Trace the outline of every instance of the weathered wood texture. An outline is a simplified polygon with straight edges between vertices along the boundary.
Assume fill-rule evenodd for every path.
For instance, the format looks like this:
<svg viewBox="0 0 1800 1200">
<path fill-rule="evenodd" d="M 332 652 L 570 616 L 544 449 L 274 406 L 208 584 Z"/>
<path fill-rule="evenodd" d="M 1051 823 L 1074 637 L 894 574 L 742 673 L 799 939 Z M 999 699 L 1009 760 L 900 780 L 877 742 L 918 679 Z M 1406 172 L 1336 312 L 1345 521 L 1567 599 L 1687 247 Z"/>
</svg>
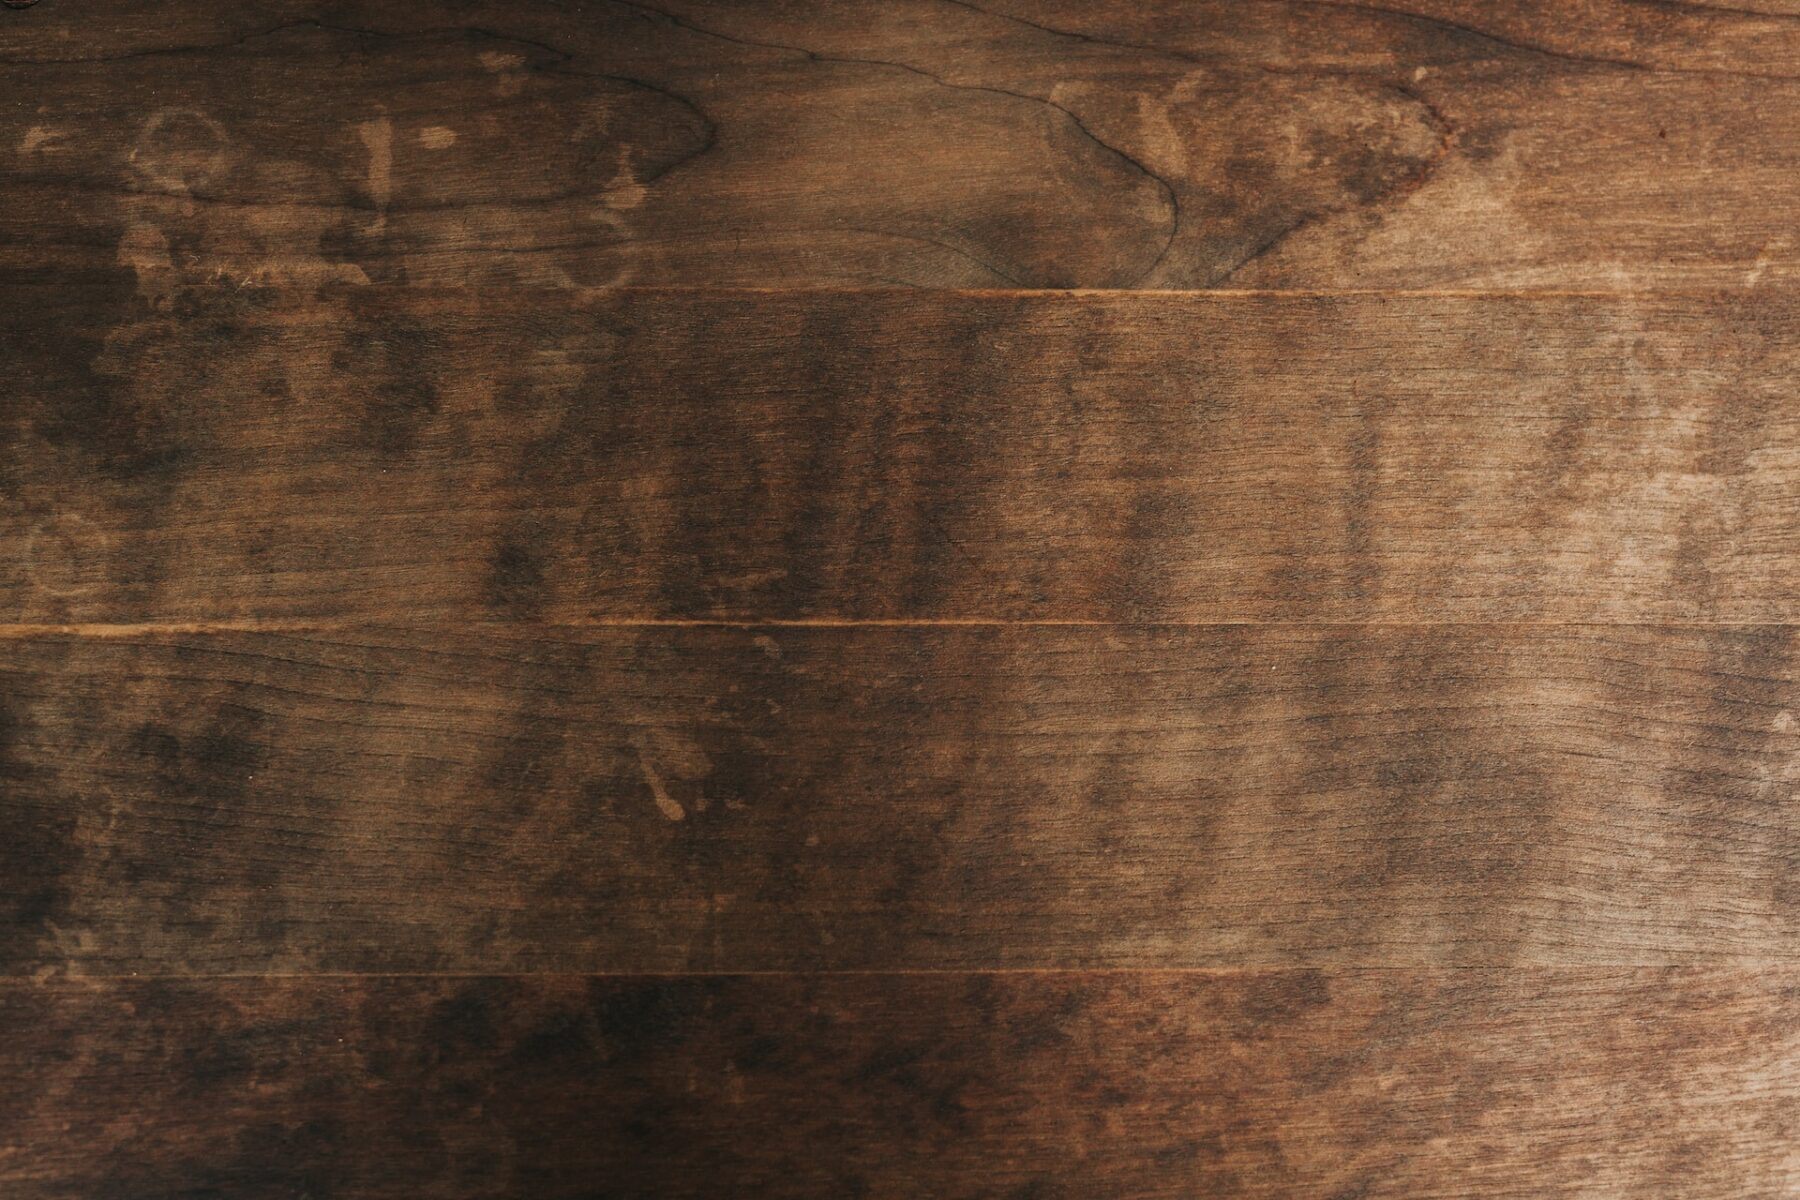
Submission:
<svg viewBox="0 0 1800 1200">
<path fill-rule="evenodd" d="M 1800 102 L 1800 13 L 1638 0 L 1401 0 L 1388 4 L 1191 0 L 916 0 L 881 5 L 604 0 L 576 5 L 489 0 L 49 0 L 0 18 L 0 95 L 9 129 L 0 181 L 0 268 L 98 274 L 127 268 L 160 281 L 270 282 L 903 284 L 1020 287 L 1405 286 L 1555 287 L 1744 286 L 1796 276 L 1800 255 L 1790 216 L 1800 198 L 1800 147 L 1782 116 Z"/>
<path fill-rule="evenodd" d="M 825 629 L 385 632 L 0 639 L 0 967 L 9 973 L 640 970 L 919 967 L 1630 964 L 1793 961 L 1800 952 L 1800 837 L 1788 813 L 1800 761 L 1800 653 L 1789 628 L 1232 628 Z"/>
<path fill-rule="evenodd" d="M 333 1200 L 588 1200 L 593 1197 L 1316 1198 L 1683 1196 L 1684 1200 L 1774 1200 L 1800 1187 L 1800 979 L 1792 972 L 1300 972 L 1207 975 L 458 980 L 123 981 L 85 985 L 0 985 L 0 1185 L 12 1200 L 329 1197 Z"/>
<path fill-rule="evenodd" d="M 960 618 L 1234 620 L 1793 620 L 1800 615 L 1800 414 L 1790 396 L 1800 360 L 1793 303 L 1785 299 L 1166 296 L 917 293 L 184 291 L 164 309 L 109 289 L 20 289 L 4 361 L 0 417 L 0 621 L 45 623 L 262 618 Z"/>
<path fill-rule="evenodd" d="M 0 1094 L 0 1195 L 9 1200 L 593 1200 L 604 1197 L 1788 1197 L 1800 1190 L 1800 436 L 1800 238 L 1800 13 L 1671 1 L 903 0 L 875 5 L 648 0 L 6 0 L 0 22 Z"/>
</svg>

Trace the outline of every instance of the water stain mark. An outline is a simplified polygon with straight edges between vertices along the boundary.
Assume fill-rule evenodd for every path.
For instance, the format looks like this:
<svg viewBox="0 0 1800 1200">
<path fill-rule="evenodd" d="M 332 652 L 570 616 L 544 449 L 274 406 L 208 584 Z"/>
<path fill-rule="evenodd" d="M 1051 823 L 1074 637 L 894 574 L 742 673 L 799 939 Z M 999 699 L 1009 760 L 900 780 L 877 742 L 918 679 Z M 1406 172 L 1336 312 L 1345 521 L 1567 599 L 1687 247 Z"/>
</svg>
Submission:
<svg viewBox="0 0 1800 1200">
<path fill-rule="evenodd" d="M 386 226 L 386 211 L 392 196 L 392 155 L 393 129 L 391 120 L 384 116 L 377 119 L 360 123 L 357 127 L 357 135 L 367 149 L 369 157 L 367 191 L 377 213 L 369 232 L 380 234 Z"/>
<path fill-rule="evenodd" d="M 647 753 L 643 744 L 639 741 L 635 746 L 641 767 L 658 811 L 671 822 L 685 820 L 686 810 L 669 793 L 651 755 Z"/>
<path fill-rule="evenodd" d="M 127 160 L 140 178 L 172 193 L 186 195 L 205 187 L 225 171 L 230 155 L 230 140 L 223 127 L 207 114 L 191 108 L 165 108 L 151 115 L 144 124 Z"/>
<path fill-rule="evenodd" d="M 22 556 L 26 573 L 37 591 L 55 597 L 67 597 L 86 590 L 89 583 L 81 567 L 105 536 L 78 513 L 64 512 L 54 515 L 32 527 L 27 534 Z"/>
<path fill-rule="evenodd" d="M 42 125 L 33 125 L 26 132 L 21 139 L 18 149 L 20 154 L 29 154 L 46 151 L 53 148 L 53 143 L 61 140 L 67 136 L 65 131 Z"/>
</svg>

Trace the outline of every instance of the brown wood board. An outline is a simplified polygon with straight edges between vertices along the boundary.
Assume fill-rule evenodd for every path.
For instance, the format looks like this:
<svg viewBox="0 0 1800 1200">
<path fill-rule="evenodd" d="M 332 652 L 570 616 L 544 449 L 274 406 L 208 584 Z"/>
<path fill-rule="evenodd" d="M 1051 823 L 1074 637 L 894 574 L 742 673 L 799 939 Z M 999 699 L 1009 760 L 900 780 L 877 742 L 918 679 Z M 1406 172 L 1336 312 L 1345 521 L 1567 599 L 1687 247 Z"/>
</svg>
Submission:
<svg viewBox="0 0 1800 1200">
<path fill-rule="evenodd" d="M 1800 667 L 1790 627 L 1235 627 L 1195 628 L 709 628 L 60 635 L 1 638 L 0 969 L 16 974 L 757 969 L 1754 963 L 1793 960 L 1800 921 L 1795 832 L 1786 814 L 1800 748 Z"/>
<path fill-rule="evenodd" d="M 655 619 L 1362 620 L 1791 621 L 1800 613 L 1800 418 L 1792 402 L 1795 312 L 1788 298 L 1338 296 L 652 291 L 185 290 L 156 302 L 123 288 L 20 289 L 0 411 L 0 620 L 18 623 L 198 622 L 284 618 L 599 621 Z"/>
<path fill-rule="evenodd" d="M 1797 1184 L 1797 990 L 1793 971 L 1298 971 L 1203 974 L 457 979 L 127 980 L 0 988 L 0 1142 L 0 1186 L 19 1199 L 342 1196 L 383 1200 L 762 1196 L 1479 1198 L 1674 1194 L 1700 1200 L 1787 1196 Z"/>
<path fill-rule="evenodd" d="M 1499 4 L 1437 0 L 1381 5 L 1225 0 L 1095 4 L 1082 0 L 925 0 L 879 6 L 612 0 L 581 4 L 388 0 L 47 0 L 0 23 L 0 90 L 9 111 L 8 169 L 0 178 L 0 268 L 93 277 L 128 269 L 164 280 L 236 287 L 330 281 L 429 284 L 902 284 L 938 287 L 1465 287 L 1544 288 L 1751 287 L 1794 278 L 1800 259 L 1789 216 L 1800 192 L 1800 156 L 1782 116 L 1800 97 L 1800 26 L 1792 12 L 1629 0 Z"/>
</svg>

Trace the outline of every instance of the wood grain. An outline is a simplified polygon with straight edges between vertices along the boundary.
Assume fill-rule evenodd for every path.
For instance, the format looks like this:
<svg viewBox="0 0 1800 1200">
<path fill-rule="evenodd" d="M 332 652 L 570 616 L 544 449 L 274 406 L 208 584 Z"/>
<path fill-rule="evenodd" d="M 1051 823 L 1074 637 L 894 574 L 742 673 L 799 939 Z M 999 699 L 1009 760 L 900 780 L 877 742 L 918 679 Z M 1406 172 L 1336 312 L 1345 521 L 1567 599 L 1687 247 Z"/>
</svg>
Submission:
<svg viewBox="0 0 1800 1200">
<path fill-rule="evenodd" d="M 644 1200 L 686 1197 L 1075 1199 L 1800 1196 L 1800 410 L 1797 0 L 891 0 L 0 0 L 0 1122 L 4 1200 Z"/>
<path fill-rule="evenodd" d="M 1047 975 L 425 980 L 120 981 L 87 985 L 0 985 L 0 1068 L 15 1085 L 0 1091 L 0 1185 L 20 1200 L 314 1197 L 319 1200 L 769 1196 L 774 1197 L 1476 1197 L 1678 1195 L 1696 1200 L 1786 1197 L 1799 1185 L 1800 977 L 1784 971 L 1545 972 L 1235 972 L 1217 975 Z"/>
<path fill-rule="evenodd" d="M 0 87 L 11 129 L 0 179 L 0 270 L 97 277 L 127 269 L 158 286 L 387 281 L 440 284 L 902 284 L 947 287 L 1748 287 L 1795 277 L 1800 255 L 1788 215 L 1800 194 L 1800 153 L 1779 115 L 1800 102 L 1800 23 L 1793 12 L 1638 0 L 1490 3 L 1467 0 L 1087 3 L 1074 0 L 914 0 L 881 6 L 610 0 L 579 5 L 482 0 L 49 0 L 0 20 Z"/>
<path fill-rule="evenodd" d="M 161 305 L 112 288 L 19 290 L 0 413 L 0 621 L 75 624 L 294 618 L 591 621 L 659 619 L 1403 620 L 1790 621 L 1800 616 L 1800 424 L 1789 395 L 1799 363 L 1791 297 L 1317 297 L 635 291 L 189 290 Z"/>
<path fill-rule="evenodd" d="M 1800 944 L 1799 839 L 1787 814 L 1800 762 L 1800 654 L 1790 627 L 1702 631 L 1662 628 L 1235 628 L 453 630 L 15 637 L 0 642 L 0 970 L 13 974 L 679 970 L 1307 965 L 1553 965 L 1792 961 Z"/>
</svg>

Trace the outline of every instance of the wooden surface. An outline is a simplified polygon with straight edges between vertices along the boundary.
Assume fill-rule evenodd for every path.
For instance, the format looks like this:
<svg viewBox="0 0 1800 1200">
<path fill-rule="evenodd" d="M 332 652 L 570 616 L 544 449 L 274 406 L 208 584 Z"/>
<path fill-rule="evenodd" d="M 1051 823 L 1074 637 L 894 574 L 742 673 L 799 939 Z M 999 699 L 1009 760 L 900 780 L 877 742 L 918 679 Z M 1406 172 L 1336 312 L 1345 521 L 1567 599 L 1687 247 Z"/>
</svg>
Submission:
<svg viewBox="0 0 1800 1200">
<path fill-rule="evenodd" d="M 1800 647 L 1800 419 L 1795 410 L 1800 7 L 1655 0 L 739 3 L 674 0 L 6 0 L 0 28 L 0 1197 L 34 1200 L 593 1200 L 597 1197 L 1063 1198 L 1784 1197 L 1800 1194 Z"/>
<path fill-rule="evenodd" d="M 1790 395 L 1800 360 L 1792 298 L 999 295 L 842 292 L 188 291 L 161 307 L 119 290 L 21 288 L 17 336 L 0 354 L 7 374 L 30 382 L 7 399 L 10 430 L 0 469 L 18 500 L 0 519 L 0 609 L 20 622 L 69 623 L 317 618 L 576 621 L 628 619 L 1437 620 L 1791 620 L 1800 615 L 1800 417 Z"/>
<path fill-rule="evenodd" d="M 580 972 L 798 969 L 1757 963 L 1800 959 L 1800 835 L 1786 813 L 1800 761 L 1800 654 L 1790 628 L 1489 627 L 863 628 L 404 631 L 21 637 L 0 640 L 9 838 L 0 860 L 23 888 L 1 912 L 0 971 L 17 974 L 314 971 Z"/>
<path fill-rule="evenodd" d="M 8 1194 L 22 1199 L 357 1196 L 386 1198 L 791 1197 L 1401 1197 L 1667 1195 L 1721 1200 L 1789 1195 L 1799 1178 L 1800 1097 L 1791 1064 L 1800 1052 L 1800 976 L 1706 971 L 1278 972 L 474 980 L 435 979 L 121 980 L 44 989 L 0 983 L 0 1023 L 35 1031 L 30 1041 L 0 1040 L 0 1071 L 31 1082 L 0 1091 L 0 1123 L 25 1141 L 6 1162 Z"/>
<path fill-rule="evenodd" d="M 913 284 L 968 287 L 1739 287 L 1793 279 L 1800 254 L 1789 213 L 1800 195 L 1800 154 L 1784 116 L 1800 96 L 1800 12 L 1654 0 L 1394 0 L 1384 5 L 1299 1 L 902 0 L 880 6 L 617 0 L 47 0 L 0 25 L 0 83 L 13 141 L 0 194 L 0 263 L 90 276 L 129 267 L 173 282 L 495 284 Z"/>
</svg>

